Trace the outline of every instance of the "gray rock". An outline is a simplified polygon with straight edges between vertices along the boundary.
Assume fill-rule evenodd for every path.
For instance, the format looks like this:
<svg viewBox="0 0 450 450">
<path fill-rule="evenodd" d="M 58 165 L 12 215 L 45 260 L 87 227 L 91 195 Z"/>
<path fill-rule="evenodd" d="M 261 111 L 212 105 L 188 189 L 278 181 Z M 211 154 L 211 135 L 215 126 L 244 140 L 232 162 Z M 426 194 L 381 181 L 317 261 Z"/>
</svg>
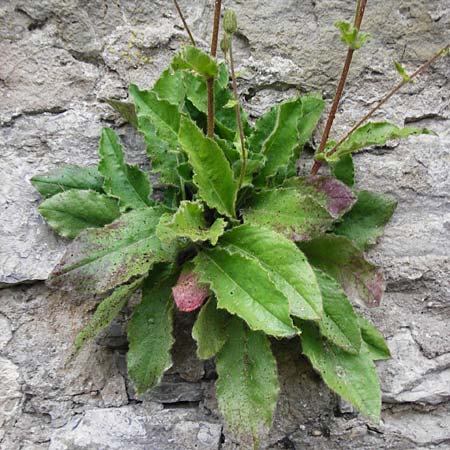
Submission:
<svg viewBox="0 0 450 450">
<path fill-rule="evenodd" d="M 221 436 L 221 426 L 217 424 L 193 421 L 195 416 L 190 409 L 165 410 L 155 407 L 147 409 L 137 406 L 130 406 L 121 408 L 88 410 L 81 418 L 77 417 L 65 427 L 57 431 L 52 435 L 49 450 L 90 450 L 94 448 L 98 450 L 121 450 L 125 448 L 132 450 L 188 450 L 192 449 L 207 450 L 218 450 Z"/>
</svg>

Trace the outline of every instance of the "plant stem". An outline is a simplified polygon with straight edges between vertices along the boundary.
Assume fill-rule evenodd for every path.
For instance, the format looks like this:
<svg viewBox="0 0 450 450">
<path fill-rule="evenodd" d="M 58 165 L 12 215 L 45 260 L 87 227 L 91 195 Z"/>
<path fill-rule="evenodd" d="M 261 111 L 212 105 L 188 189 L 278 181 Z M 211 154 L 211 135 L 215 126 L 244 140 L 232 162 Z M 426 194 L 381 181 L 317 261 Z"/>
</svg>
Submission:
<svg viewBox="0 0 450 450">
<path fill-rule="evenodd" d="M 188 35 L 193 46 L 195 47 L 196 45 L 196 43 L 194 38 L 186 21 L 181 9 L 177 0 L 174 0 L 174 3 L 181 20 L 183 24 L 184 28 Z"/>
<path fill-rule="evenodd" d="M 208 109 L 207 124 L 207 133 L 208 137 L 213 138 L 214 134 L 214 77 L 207 80 Z M 217 51 L 220 19 L 221 9 L 221 0 L 215 0 L 215 5 L 212 35 L 210 53 L 212 57 L 216 57 Z"/>
<path fill-rule="evenodd" d="M 349 46 L 340 79 L 334 99 L 331 108 L 317 153 L 322 153 L 326 145 L 337 110 L 339 103 L 341 99 L 354 53 L 354 49 Z M 367 0 L 358 0 L 354 22 L 355 26 L 359 32 L 365 10 Z M 322 164 L 322 161 L 315 161 L 311 171 L 311 175 L 316 175 Z"/>
<path fill-rule="evenodd" d="M 231 73 L 233 90 L 234 99 L 236 104 L 235 105 L 236 120 L 238 126 L 241 145 L 241 167 L 239 183 L 239 190 L 243 183 L 245 177 L 246 167 L 246 159 L 245 140 L 242 122 L 240 107 L 239 99 L 237 91 L 237 84 L 234 66 L 234 62 L 232 46 L 232 36 L 230 40 L 229 53 L 230 69 Z"/>
<path fill-rule="evenodd" d="M 443 48 L 418 68 L 415 72 L 411 74 L 408 80 L 403 80 L 398 84 L 387 94 L 360 120 L 350 129 L 346 134 L 327 154 L 328 157 L 335 153 L 340 145 L 345 141 L 365 122 L 382 106 L 405 85 L 415 78 L 425 70 L 438 59 L 447 51 L 450 49 L 450 43 L 447 46 Z"/>
</svg>

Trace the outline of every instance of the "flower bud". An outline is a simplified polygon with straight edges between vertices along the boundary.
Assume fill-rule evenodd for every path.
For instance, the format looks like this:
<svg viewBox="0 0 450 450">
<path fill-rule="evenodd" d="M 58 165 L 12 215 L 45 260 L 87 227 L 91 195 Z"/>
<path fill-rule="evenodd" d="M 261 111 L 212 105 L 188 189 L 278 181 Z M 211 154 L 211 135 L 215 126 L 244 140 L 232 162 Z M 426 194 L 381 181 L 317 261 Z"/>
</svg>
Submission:
<svg viewBox="0 0 450 450">
<path fill-rule="evenodd" d="M 226 33 L 230 34 L 234 34 L 237 30 L 237 21 L 235 12 L 229 9 L 224 12 L 223 27 Z"/>
<path fill-rule="evenodd" d="M 226 54 L 227 54 L 230 47 L 231 41 L 231 37 L 229 34 L 225 33 L 221 41 L 220 42 L 220 47 L 223 53 Z"/>
</svg>

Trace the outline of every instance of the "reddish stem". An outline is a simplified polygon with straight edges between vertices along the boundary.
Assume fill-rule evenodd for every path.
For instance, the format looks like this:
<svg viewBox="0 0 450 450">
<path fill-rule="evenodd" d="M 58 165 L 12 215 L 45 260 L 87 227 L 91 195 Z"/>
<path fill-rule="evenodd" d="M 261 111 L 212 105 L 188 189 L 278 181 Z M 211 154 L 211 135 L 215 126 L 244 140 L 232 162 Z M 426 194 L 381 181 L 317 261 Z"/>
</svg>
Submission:
<svg viewBox="0 0 450 450">
<path fill-rule="evenodd" d="M 354 50 L 349 46 L 340 79 L 334 99 L 331 108 L 317 153 L 322 153 L 325 148 L 335 117 L 344 89 L 348 75 L 354 52 Z M 357 6 L 355 14 L 355 26 L 359 32 L 365 10 L 367 0 L 359 0 Z M 315 176 L 322 165 L 322 161 L 315 161 L 310 174 Z"/>
</svg>

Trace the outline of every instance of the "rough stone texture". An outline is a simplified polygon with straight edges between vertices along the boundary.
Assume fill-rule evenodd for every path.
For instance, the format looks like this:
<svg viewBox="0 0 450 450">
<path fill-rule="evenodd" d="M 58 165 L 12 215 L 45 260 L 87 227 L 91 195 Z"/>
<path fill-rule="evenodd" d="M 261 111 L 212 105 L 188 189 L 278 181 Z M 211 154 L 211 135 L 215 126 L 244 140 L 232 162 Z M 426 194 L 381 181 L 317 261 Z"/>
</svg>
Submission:
<svg viewBox="0 0 450 450">
<path fill-rule="evenodd" d="M 124 140 L 131 161 L 146 165 L 142 140 L 103 102 L 107 97 L 124 98 L 129 81 L 148 88 L 185 38 L 170 0 L 137 1 L 63 0 L 12 0 L 0 2 L 0 157 L 0 285 L 6 288 L 0 292 L 0 450 L 92 450 L 239 449 L 239 445 L 223 434 L 213 387 L 215 373 L 212 364 L 199 362 L 194 355 L 195 345 L 190 337 L 191 317 L 181 314 L 177 319 L 177 346 L 174 352 L 174 365 L 156 391 L 137 397 L 126 376 L 124 325 L 129 310 L 74 361 L 66 361 L 73 338 L 95 308 L 95 301 L 79 304 L 62 294 L 48 291 L 42 283 L 64 250 L 67 241 L 56 237 L 36 212 L 40 199 L 29 183 L 30 176 L 65 163 L 94 164 L 101 126 L 114 126 Z M 440 137 L 424 136 L 361 153 L 356 158 L 358 187 L 394 194 L 400 205 L 378 246 L 368 256 L 386 269 L 387 291 L 381 308 L 362 312 L 372 319 L 388 339 L 394 359 L 378 364 L 383 387 L 384 409 L 380 426 L 369 425 L 329 391 L 302 358 L 295 344 L 274 344 L 279 363 L 282 390 L 272 432 L 263 449 L 362 450 L 450 449 L 450 98 L 450 66 L 448 58 L 435 64 L 418 82 L 407 87 L 378 114 L 402 125 L 407 123 L 434 129 Z M 235 49 L 238 69 L 244 71 L 239 87 L 253 119 L 266 110 L 270 104 L 302 91 L 320 90 L 330 101 L 345 51 L 332 24 L 337 20 L 351 17 L 354 3 L 342 0 L 272 1 L 266 0 L 224 1 L 237 10 L 240 26 Z M 338 137 L 399 79 L 390 62 L 399 57 L 410 71 L 450 40 L 450 6 L 447 0 L 371 0 L 363 26 L 375 35 L 364 51 L 357 52 L 333 133 Z M 209 36 L 212 0 L 180 1 L 200 43 L 205 46 Z M 308 168 L 311 160 L 303 158 L 301 167 Z"/>
</svg>

